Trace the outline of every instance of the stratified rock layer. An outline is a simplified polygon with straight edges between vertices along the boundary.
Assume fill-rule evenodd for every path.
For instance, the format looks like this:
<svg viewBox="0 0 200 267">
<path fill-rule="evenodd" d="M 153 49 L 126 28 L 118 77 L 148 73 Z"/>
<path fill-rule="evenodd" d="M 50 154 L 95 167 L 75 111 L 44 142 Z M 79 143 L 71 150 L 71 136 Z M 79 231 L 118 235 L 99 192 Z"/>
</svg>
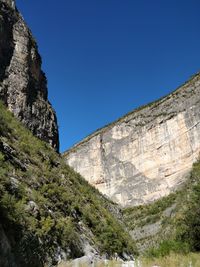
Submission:
<svg viewBox="0 0 200 267">
<path fill-rule="evenodd" d="M 58 130 L 56 116 L 54 111 L 48 101 L 47 83 L 45 75 L 41 70 L 41 59 L 38 53 L 37 45 L 33 38 L 31 33 L 24 21 L 22 17 L 15 8 L 15 2 L 12 0 L 0 0 L 0 97 L 17 118 L 18 118 L 37 136 L 41 139 L 51 144 L 51 146 L 57 150 L 59 150 Z"/>
<path fill-rule="evenodd" d="M 185 180 L 187 174 L 191 169 L 193 163 L 197 160 L 200 150 L 200 74 L 197 74 L 188 82 L 168 96 L 158 101 L 130 113 L 116 122 L 96 132 L 68 151 L 64 155 L 66 162 L 84 177 L 89 182 L 114 201 L 124 206 L 129 206 L 138 205 L 151 202 L 168 194 L 178 188 Z"/>
</svg>

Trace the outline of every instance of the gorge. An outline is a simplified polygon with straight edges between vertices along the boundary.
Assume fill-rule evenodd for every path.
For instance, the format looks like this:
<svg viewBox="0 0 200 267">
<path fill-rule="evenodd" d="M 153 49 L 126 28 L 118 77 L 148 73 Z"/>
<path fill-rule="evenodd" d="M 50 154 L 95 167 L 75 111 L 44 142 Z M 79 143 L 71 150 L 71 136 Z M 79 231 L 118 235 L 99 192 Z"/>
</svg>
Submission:
<svg viewBox="0 0 200 267">
<path fill-rule="evenodd" d="M 59 154 L 59 134 L 56 114 L 48 99 L 47 79 L 41 68 L 42 61 L 38 51 L 37 44 L 31 32 L 17 8 L 14 0 L 0 0 L 0 238 L 0 267 L 38 267 L 69 266 L 69 261 L 74 259 L 74 265 L 78 266 L 86 262 L 87 266 L 94 266 L 95 260 L 100 263 L 119 258 L 120 262 L 132 260 L 140 254 L 151 252 L 153 256 L 170 252 L 180 253 L 196 252 L 200 251 L 199 203 L 200 199 L 200 114 L 199 110 L 200 96 L 200 73 L 196 74 L 188 81 L 166 97 L 130 112 L 123 117 L 92 134 L 63 154 Z"/>
<path fill-rule="evenodd" d="M 117 203 L 124 207 L 146 204 L 167 195 L 177 189 L 185 180 L 187 175 L 191 169 L 193 164 L 198 158 L 200 150 L 200 114 L 199 110 L 200 96 L 200 74 L 197 74 L 182 86 L 169 95 L 155 102 L 140 108 L 126 115 L 117 121 L 103 128 L 92 134 L 63 154 L 67 163 L 83 176 L 90 184 L 94 186 L 102 193 Z"/>
</svg>

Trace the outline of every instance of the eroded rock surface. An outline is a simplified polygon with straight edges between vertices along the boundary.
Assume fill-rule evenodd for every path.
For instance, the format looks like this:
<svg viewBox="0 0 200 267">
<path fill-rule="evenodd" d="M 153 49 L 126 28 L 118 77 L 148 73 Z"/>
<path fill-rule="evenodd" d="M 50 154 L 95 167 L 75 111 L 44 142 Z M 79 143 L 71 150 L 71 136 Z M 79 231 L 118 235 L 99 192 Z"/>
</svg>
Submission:
<svg viewBox="0 0 200 267">
<path fill-rule="evenodd" d="M 151 202 L 168 194 L 178 188 L 184 181 L 187 174 L 191 169 L 193 163 L 198 159 L 200 148 L 200 74 L 197 74 L 189 81 L 170 95 L 158 101 L 130 113 L 116 122 L 96 132 L 75 146 L 64 154 L 67 163 L 83 176 L 90 183 L 114 201 L 124 206 L 128 206 L 139 205 Z"/>
<path fill-rule="evenodd" d="M 51 146 L 57 150 L 59 150 L 58 130 L 56 116 L 54 111 L 48 100 L 47 83 L 45 75 L 41 69 L 41 59 L 38 53 L 37 45 L 30 31 L 24 21 L 22 17 L 15 8 L 15 2 L 12 0 L 0 0 L 0 97 L 17 118 L 18 118 L 37 136 L 43 140 L 51 144 Z"/>
</svg>

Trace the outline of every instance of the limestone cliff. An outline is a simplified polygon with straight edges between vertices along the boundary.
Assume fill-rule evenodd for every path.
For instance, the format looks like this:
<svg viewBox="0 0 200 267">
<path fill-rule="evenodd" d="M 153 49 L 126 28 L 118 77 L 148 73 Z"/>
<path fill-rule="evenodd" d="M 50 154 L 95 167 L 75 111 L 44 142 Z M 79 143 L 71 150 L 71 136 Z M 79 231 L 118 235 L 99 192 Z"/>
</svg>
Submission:
<svg viewBox="0 0 200 267">
<path fill-rule="evenodd" d="M 15 6 L 15 2 L 12 0 L 0 0 L 0 97 L 17 118 L 18 118 L 37 136 L 43 140 L 51 144 L 51 146 L 57 150 L 59 150 L 58 130 L 56 116 L 54 111 L 48 101 L 47 83 L 46 78 L 41 69 L 41 59 L 38 53 L 37 45 L 30 31 Z"/>
<path fill-rule="evenodd" d="M 138 205 L 151 202 L 168 194 L 178 188 L 184 181 L 187 174 L 191 169 L 193 163 L 197 160 L 200 150 L 200 112 L 199 108 L 200 96 L 200 74 L 196 74 L 193 78 L 171 94 L 164 98 L 132 112 L 110 125 L 96 132 L 75 146 L 64 154 L 67 163 L 83 176 L 89 182 L 114 201 L 124 206 Z"/>
</svg>

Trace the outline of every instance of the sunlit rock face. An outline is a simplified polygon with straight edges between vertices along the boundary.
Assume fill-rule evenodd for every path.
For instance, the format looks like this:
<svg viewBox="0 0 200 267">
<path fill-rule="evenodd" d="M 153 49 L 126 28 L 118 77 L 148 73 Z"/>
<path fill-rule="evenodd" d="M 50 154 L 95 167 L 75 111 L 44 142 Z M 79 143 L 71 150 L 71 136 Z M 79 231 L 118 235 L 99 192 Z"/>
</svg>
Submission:
<svg viewBox="0 0 200 267">
<path fill-rule="evenodd" d="M 184 181 L 193 164 L 198 158 L 200 150 L 200 74 L 196 74 L 192 79 L 170 95 L 158 101 L 130 113 L 116 122 L 96 132 L 68 151 L 64 155 L 66 162 L 84 177 L 91 184 L 114 201 L 124 206 L 133 206 L 151 202 L 164 196 L 177 189 Z"/>
<path fill-rule="evenodd" d="M 48 143 L 57 150 L 59 150 L 58 129 L 56 115 L 51 105 L 48 101 L 47 83 L 45 75 L 41 69 L 41 59 L 37 49 L 37 45 L 29 29 L 21 16 L 15 8 L 15 2 L 12 0 L 0 0 L 0 98 L 8 107 L 11 112 L 18 118 L 37 136 Z"/>
</svg>

